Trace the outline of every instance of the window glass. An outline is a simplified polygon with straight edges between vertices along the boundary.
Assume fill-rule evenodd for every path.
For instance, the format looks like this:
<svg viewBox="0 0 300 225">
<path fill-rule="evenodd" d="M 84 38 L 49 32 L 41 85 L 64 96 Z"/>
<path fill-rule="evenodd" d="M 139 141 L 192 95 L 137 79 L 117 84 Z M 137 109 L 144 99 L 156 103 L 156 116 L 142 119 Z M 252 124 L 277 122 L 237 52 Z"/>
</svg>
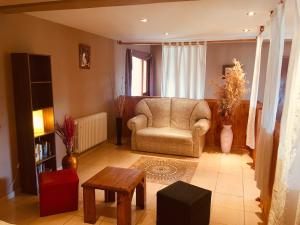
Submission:
<svg viewBox="0 0 300 225">
<path fill-rule="evenodd" d="M 142 60 L 133 56 L 132 59 L 132 74 L 131 91 L 131 95 L 134 96 L 140 96 L 142 92 L 142 85 L 141 87 L 142 81 L 142 70 L 143 64 Z"/>
<path fill-rule="evenodd" d="M 145 60 L 143 60 L 143 94 L 147 94 L 147 61 Z"/>
<path fill-rule="evenodd" d="M 141 96 L 145 94 L 147 94 L 147 61 L 136 57 L 132 56 L 132 72 L 131 91 L 131 95 L 134 96 Z"/>
</svg>

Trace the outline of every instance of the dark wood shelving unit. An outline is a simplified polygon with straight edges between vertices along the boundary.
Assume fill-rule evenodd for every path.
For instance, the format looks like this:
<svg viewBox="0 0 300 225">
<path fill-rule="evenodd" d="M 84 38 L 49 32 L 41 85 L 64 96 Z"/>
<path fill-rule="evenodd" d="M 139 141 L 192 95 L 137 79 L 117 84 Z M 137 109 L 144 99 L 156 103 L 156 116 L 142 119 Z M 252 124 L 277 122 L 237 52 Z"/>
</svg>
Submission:
<svg viewBox="0 0 300 225">
<path fill-rule="evenodd" d="M 22 192 L 30 194 L 38 194 L 38 173 L 45 171 L 52 171 L 56 170 L 56 155 L 55 140 L 54 111 L 52 87 L 51 62 L 50 56 L 24 53 L 13 53 L 11 56 L 14 90 L 16 124 L 18 151 L 18 155 L 20 167 L 20 176 Z"/>
</svg>

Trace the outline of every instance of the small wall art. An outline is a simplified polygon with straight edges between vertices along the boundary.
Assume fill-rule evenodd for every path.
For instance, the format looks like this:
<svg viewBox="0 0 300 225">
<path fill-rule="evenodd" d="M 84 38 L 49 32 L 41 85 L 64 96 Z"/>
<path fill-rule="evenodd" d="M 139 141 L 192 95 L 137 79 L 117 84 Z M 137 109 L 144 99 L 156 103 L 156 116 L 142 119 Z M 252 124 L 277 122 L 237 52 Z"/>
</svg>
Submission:
<svg viewBox="0 0 300 225">
<path fill-rule="evenodd" d="M 230 73 L 230 71 L 234 65 L 235 64 L 226 64 L 228 65 L 223 65 L 222 72 L 222 79 L 225 79 L 225 76 Z"/>
<path fill-rule="evenodd" d="M 79 44 L 79 68 L 82 69 L 90 69 L 91 55 L 91 49 L 89 45 L 81 44 Z"/>
</svg>

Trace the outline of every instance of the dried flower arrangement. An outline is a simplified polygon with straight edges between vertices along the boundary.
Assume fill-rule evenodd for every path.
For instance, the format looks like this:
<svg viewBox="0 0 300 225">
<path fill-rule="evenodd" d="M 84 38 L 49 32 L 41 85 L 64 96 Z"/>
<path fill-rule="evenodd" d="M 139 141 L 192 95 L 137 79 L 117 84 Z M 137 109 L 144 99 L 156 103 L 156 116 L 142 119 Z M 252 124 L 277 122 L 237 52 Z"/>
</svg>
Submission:
<svg viewBox="0 0 300 225">
<path fill-rule="evenodd" d="M 231 119 L 237 106 L 239 105 L 240 101 L 244 95 L 248 92 L 246 85 L 248 82 L 245 77 L 245 74 L 243 70 L 242 66 L 238 60 L 234 58 L 233 60 L 234 66 L 230 69 L 229 73 L 225 75 L 224 83 L 220 85 L 217 85 L 217 95 L 219 96 L 218 105 L 218 109 L 219 113 L 222 117 L 225 124 L 227 124 L 231 123 Z"/>
<path fill-rule="evenodd" d="M 123 116 L 125 103 L 126 97 L 124 94 L 124 89 L 125 81 L 123 76 L 121 79 L 121 85 L 120 89 L 116 92 L 116 96 L 114 100 L 114 106 L 117 119 L 118 118 L 122 118 Z"/>
<path fill-rule="evenodd" d="M 116 117 L 122 118 L 123 117 L 124 109 L 125 101 L 125 97 L 124 95 L 120 95 L 116 97 L 115 100 L 115 105 Z"/>
<path fill-rule="evenodd" d="M 63 124 L 60 124 L 56 122 L 55 127 L 55 131 L 62 140 L 63 142 L 66 147 L 67 154 L 71 154 L 73 150 L 74 143 L 75 127 L 75 122 L 73 118 L 66 116 L 65 115 Z"/>
</svg>

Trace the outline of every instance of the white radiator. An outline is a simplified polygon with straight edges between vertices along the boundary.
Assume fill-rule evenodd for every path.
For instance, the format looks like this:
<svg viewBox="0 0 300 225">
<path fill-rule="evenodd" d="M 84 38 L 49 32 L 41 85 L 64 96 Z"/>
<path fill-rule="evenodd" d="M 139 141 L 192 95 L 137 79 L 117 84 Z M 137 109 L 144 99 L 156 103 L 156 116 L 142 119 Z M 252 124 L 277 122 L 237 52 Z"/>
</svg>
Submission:
<svg viewBox="0 0 300 225">
<path fill-rule="evenodd" d="M 75 133 L 75 148 L 74 148 L 76 153 L 81 153 L 85 151 L 106 140 L 107 138 L 107 113 L 105 112 L 104 112 L 96 114 L 76 119 L 75 122 L 76 126 Z"/>
</svg>

